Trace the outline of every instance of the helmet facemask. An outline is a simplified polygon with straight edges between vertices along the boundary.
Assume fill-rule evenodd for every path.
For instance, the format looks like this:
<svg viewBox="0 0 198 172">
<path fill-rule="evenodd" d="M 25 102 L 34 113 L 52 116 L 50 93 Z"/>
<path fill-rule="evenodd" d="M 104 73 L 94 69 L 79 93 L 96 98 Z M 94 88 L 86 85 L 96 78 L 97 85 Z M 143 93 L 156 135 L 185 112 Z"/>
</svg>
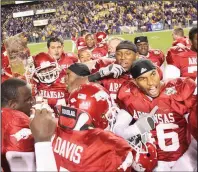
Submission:
<svg viewBox="0 0 198 172">
<path fill-rule="evenodd" d="M 35 73 L 41 83 L 51 84 L 52 83 L 59 77 L 60 71 L 56 62 L 52 62 L 51 64 L 50 62 L 50 65 L 43 68 L 37 68 Z M 50 70 L 45 72 L 41 72 L 41 70 L 48 68 L 50 67 L 54 67 L 54 68 Z"/>
</svg>

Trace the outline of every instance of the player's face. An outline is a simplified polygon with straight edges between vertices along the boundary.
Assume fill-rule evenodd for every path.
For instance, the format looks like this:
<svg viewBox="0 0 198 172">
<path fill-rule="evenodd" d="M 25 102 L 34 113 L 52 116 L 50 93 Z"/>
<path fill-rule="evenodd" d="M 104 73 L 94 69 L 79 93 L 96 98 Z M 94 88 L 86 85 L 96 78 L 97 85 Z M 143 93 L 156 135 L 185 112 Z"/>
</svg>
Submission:
<svg viewBox="0 0 198 172">
<path fill-rule="evenodd" d="M 114 55 L 115 54 L 117 45 L 122 41 L 119 40 L 113 40 L 109 42 L 108 47 L 109 53 L 110 55 Z"/>
<path fill-rule="evenodd" d="M 77 76 L 75 73 L 68 69 L 66 71 L 66 79 L 65 77 L 66 84 L 69 88 L 75 80 L 76 80 Z"/>
<path fill-rule="evenodd" d="M 83 50 L 85 51 L 81 51 L 79 54 L 79 59 L 82 63 L 85 62 L 90 61 L 92 56 L 91 52 L 88 50 Z"/>
<path fill-rule="evenodd" d="M 121 49 L 117 51 L 116 52 L 116 60 L 119 65 L 120 65 L 127 71 L 130 69 L 133 63 L 136 59 L 137 55 L 136 57 L 137 54 L 131 50 L 125 49 Z"/>
<path fill-rule="evenodd" d="M 196 33 L 193 38 L 193 40 L 191 40 L 193 49 L 196 51 L 198 51 L 197 46 L 198 35 Z"/>
<path fill-rule="evenodd" d="M 147 42 L 141 42 L 136 44 L 137 48 L 138 51 L 140 55 L 142 55 L 146 56 L 148 54 L 149 46 Z"/>
<path fill-rule="evenodd" d="M 88 48 L 93 48 L 95 45 L 95 41 L 92 35 L 89 35 L 85 37 L 85 41 Z"/>
<path fill-rule="evenodd" d="M 30 110 L 31 108 L 34 104 L 34 98 L 32 96 L 31 90 L 29 86 L 22 86 L 24 87 L 19 87 L 18 90 L 18 96 L 17 100 L 16 109 L 17 110 L 24 112 L 26 115 L 30 116 Z"/>
<path fill-rule="evenodd" d="M 157 70 L 154 70 L 147 72 L 143 74 L 137 78 L 135 79 L 137 84 L 140 88 L 142 90 L 146 93 L 145 94 L 151 97 L 153 97 L 153 98 L 158 96 L 160 92 L 160 78 L 158 73 Z"/>
<path fill-rule="evenodd" d="M 53 58 L 57 60 L 58 59 L 60 58 L 62 53 L 63 53 L 63 44 L 62 46 L 60 42 L 51 42 L 49 48 L 48 47 L 48 52 Z"/>
</svg>

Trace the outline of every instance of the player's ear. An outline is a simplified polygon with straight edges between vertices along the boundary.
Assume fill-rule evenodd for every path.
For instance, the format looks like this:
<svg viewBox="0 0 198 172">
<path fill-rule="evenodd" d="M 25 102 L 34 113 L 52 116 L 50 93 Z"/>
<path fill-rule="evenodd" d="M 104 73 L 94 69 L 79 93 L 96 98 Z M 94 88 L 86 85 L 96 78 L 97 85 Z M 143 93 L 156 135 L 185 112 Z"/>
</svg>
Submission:
<svg viewBox="0 0 198 172">
<path fill-rule="evenodd" d="M 8 103 L 8 107 L 10 107 L 12 109 L 16 110 L 18 106 L 18 102 L 17 104 L 16 100 L 9 100 Z"/>
</svg>

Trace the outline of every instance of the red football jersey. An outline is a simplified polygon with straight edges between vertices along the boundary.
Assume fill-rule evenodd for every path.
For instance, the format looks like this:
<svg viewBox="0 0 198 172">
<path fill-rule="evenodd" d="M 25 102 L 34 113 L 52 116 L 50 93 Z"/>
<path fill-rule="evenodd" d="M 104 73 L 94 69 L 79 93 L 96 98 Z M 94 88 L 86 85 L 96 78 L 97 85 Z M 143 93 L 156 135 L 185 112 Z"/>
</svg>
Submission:
<svg viewBox="0 0 198 172">
<path fill-rule="evenodd" d="M 101 47 L 95 47 L 92 51 L 92 57 L 95 61 L 95 59 L 99 59 L 105 57 L 109 56 L 108 55 L 108 47 L 105 45 Z"/>
<path fill-rule="evenodd" d="M 56 106 L 59 101 L 66 103 L 67 97 L 68 99 L 69 94 L 66 87 L 65 82 L 65 76 L 64 72 L 61 72 L 59 78 L 53 83 L 48 85 L 40 82 L 34 82 L 33 87 L 33 95 L 36 96 L 41 96 L 45 99 L 47 99 L 48 103 L 52 109 L 56 110 L 55 106 Z"/>
<path fill-rule="evenodd" d="M 182 48 L 178 46 L 174 46 L 170 48 L 167 53 L 166 57 L 167 63 L 171 60 L 169 59 L 176 58 L 178 57 L 176 55 L 182 52 L 185 52 L 189 50 L 186 48 Z"/>
<path fill-rule="evenodd" d="M 178 54 L 172 54 L 171 56 L 167 56 L 167 60 L 166 58 L 167 63 L 176 66 L 179 70 L 180 68 L 181 77 L 189 77 L 195 80 L 197 76 L 197 52 L 193 51 L 189 49 L 186 49 L 186 50 Z"/>
<path fill-rule="evenodd" d="M 164 53 L 160 50 L 156 49 L 150 49 L 147 56 L 144 56 L 140 55 L 140 58 L 146 58 L 150 60 L 155 64 L 160 67 L 163 63 L 165 59 Z"/>
<path fill-rule="evenodd" d="M 189 113 L 188 121 L 191 132 L 191 133 L 196 140 L 198 140 L 197 124 L 197 113 L 198 115 L 197 110 L 197 103 L 194 107 L 193 105 L 193 108 L 190 114 Z"/>
<path fill-rule="evenodd" d="M 132 115 L 134 119 L 138 119 L 142 115 L 149 113 L 155 106 L 159 107 L 157 111 L 154 116 L 156 124 L 156 128 L 153 130 L 151 132 L 157 147 L 158 160 L 163 161 L 176 161 L 188 148 L 190 140 L 189 136 L 190 136 L 186 120 L 184 116 L 187 112 L 188 114 L 194 103 L 196 105 L 196 101 L 193 95 L 194 90 L 196 86 L 195 82 L 189 78 L 178 78 L 164 83 L 160 91 L 160 95 L 154 99 L 150 98 L 143 93 L 133 82 L 127 82 L 122 85 L 117 95 L 118 99 L 117 101 L 120 107 L 125 109 Z"/>
<path fill-rule="evenodd" d="M 76 62 L 78 62 L 78 58 L 77 58 L 76 54 L 72 53 L 64 53 L 60 56 L 62 57 L 57 61 L 58 63 L 61 67 L 61 68 L 65 70 L 66 69 L 71 65 Z"/>
<path fill-rule="evenodd" d="M 191 45 L 189 39 L 186 37 L 181 37 L 177 39 L 172 43 L 172 46 L 177 46 L 178 44 L 182 44 L 187 47 L 190 48 Z"/>
<path fill-rule="evenodd" d="M 131 152 L 131 148 L 127 142 L 123 139 L 114 135 L 113 133 L 105 131 L 101 129 L 95 129 L 78 131 L 70 130 L 65 130 L 59 127 L 58 126 L 53 143 L 53 149 L 57 165 L 58 171 L 64 170 L 75 171 L 119 171 L 118 169 L 122 164 L 125 160 L 129 152 Z M 131 167 L 128 167 L 127 171 L 131 171 Z M 123 169 L 120 170 L 123 171 Z"/>
<path fill-rule="evenodd" d="M 25 114 L 22 112 L 15 110 L 7 108 L 2 108 L 2 138 L 3 136 L 2 143 L 2 153 L 4 154 L 9 151 L 28 152 L 33 152 L 34 150 L 34 140 L 32 136 L 31 131 L 29 128 L 29 117 Z"/>
</svg>

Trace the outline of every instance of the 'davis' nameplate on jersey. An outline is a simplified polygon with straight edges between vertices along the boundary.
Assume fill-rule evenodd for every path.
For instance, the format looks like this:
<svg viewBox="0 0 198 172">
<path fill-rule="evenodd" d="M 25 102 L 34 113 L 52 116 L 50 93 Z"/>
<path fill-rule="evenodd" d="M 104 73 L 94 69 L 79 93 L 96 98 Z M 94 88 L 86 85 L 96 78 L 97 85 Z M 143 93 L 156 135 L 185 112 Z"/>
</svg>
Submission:
<svg viewBox="0 0 198 172">
<path fill-rule="evenodd" d="M 77 110 L 76 109 L 64 106 L 62 106 L 61 109 L 61 113 L 62 115 L 67 117 L 70 118 L 76 119 L 77 117 Z"/>
</svg>

